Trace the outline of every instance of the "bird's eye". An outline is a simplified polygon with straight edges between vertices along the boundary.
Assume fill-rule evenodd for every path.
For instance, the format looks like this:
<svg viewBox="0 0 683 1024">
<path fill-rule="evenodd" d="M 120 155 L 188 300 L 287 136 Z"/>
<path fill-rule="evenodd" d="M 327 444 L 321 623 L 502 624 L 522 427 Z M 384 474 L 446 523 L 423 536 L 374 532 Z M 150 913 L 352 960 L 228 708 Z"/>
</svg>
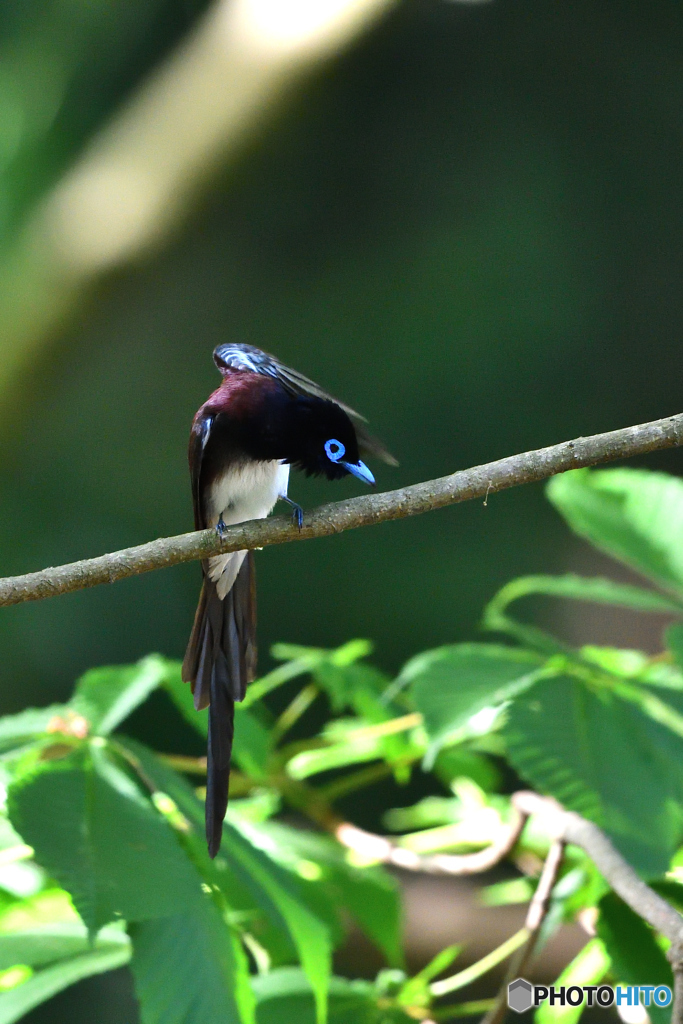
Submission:
<svg viewBox="0 0 683 1024">
<path fill-rule="evenodd" d="M 326 453 L 329 459 L 333 462 L 337 462 L 345 455 L 345 446 L 339 441 L 335 439 L 326 440 L 324 447 Z"/>
</svg>

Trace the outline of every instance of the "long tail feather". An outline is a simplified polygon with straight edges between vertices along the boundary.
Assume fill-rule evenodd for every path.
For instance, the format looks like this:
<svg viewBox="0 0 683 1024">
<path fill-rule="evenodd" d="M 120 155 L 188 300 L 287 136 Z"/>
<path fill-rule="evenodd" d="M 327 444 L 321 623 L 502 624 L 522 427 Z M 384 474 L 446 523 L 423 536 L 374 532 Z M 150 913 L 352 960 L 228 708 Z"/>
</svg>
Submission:
<svg viewBox="0 0 683 1024">
<path fill-rule="evenodd" d="M 211 579 L 205 578 L 193 629 L 183 664 L 183 680 L 191 682 L 197 710 L 209 707 L 207 766 L 206 831 L 210 856 L 214 857 L 220 846 L 223 820 L 227 809 L 230 763 L 234 731 L 234 703 L 243 699 L 248 684 L 254 676 L 256 665 L 256 645 L 255 582 L 253 553 L 249 552 L 231 589 L 223 600 L 219 596 L 217 586 Z"/>
</svg>

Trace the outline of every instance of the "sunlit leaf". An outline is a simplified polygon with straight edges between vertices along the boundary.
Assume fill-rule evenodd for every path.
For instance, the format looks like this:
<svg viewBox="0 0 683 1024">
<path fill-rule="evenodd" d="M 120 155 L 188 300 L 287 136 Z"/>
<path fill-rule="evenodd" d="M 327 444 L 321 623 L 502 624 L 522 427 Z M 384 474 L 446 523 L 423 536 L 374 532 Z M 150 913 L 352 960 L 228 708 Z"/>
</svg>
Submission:
<svg viewBox="0 0 683 1024">
<path fill-rule="evenodd" d="M 204 832 L 204 807 L 187 781 L 162 762 L 142 744 L 129 739 L 118 741 L 139 764 L 145 775 L 176 803 L 178 809 L 186 818 L 189 830 L 181 836 L 191 858 L 205 883 L 220 890 L 231 910 L 248 923 L 248 929 L 268 950 L 277 962 L 296 959 L 296 949 L 291 940 L 287 922 L 274 898 L 232 854 L 226 841 L 215 860 L 209 859 Z M 272 873 L 285 885 L 289 880 L 282 868 L 268 859 L 261 850 L 252 850 L 253 856 L 259 861 L 263 869 Z M 225 827 L 225 840 L 238 835 L 234 829 Z"/>
<path fill-rule="evenodd" d="M 529 596 L 540 595 L 601 604 L 606 604 L 649 613 L 682 615 L 683 609 L 679 603 L 655 592 L 627 584 L 621 584 L 603 577 L 582 577 L 572 573 L 560 576 L 537 575 L 518 578 L 505 585 L 488 605 L 484 615 L 485 624 L 489 617 L 505 610 L 513 602 Z"/>
<path fill-rule="evenodd" d="M 328 927 L 310 911 L 301 897 L 300 889 L 264 850 L 263 832 L 243 822 L 239 828 L 226 823 L 222 848 L 225 853 L 242 871 L 251 884 L 260 887 L 277 907 L 290 932 L 303 968 L 314 994 L 318 1024 L 324 1024 L 326 1017 L 326 998 L 331 969 L 332 944 Z"/>
<path fill-rule="evenodd" d="M 77 681 L 75 690 L 69 706 L 73 712 L 84 717 L 90 726 L 90 732 L 101 735 L 108 735 L 163 682 L 167 671 L 167 661 L 158 655 L 150 655 L 132 666 L 110 666 L 93 669 L 87 672 Z"/>
<path fill-rule="evenodd" d="M 603 470 L 582 469 L 556 476 L 547 485 L 547 496 L 565 518 L 573 530 L 602 550 L 627 564 L 667 589 L 683 595 L 683 481 L 665 474 L 627 468 Z"/>
<path fill-rule="evenodd" d="M 458 644 L 425 652 L 411 659 L 403 668 L 396 681 L 396 685 L 409 686 L 417 709 L 422 713 L 431 744 L 425 759 L 425 767 L 431 767 L 440 748 L 449 740 L 457 736 L 477 713 L 490 706 L 499 705 L 527 689 L 534 681 L 542 660 L 530 652 L 491 644 Z"/>
<path fill-rule="evenodd" d="M 116 917 L 137 920 L 173 913 L 195 899 L 200 881 L 169 826 L 133 782 L 99 746 L 85 746 L 68 757 L 39 764 L 33 771 L 17 780 L 8 793 L 11 820 L 24 839 L 34 848 L 38 862 L 72 894 L 76 907 L 90 929 L 95 930 Z"/>
<path fill-rule="evenodd" d="M 392 967 L 402 964 L 400 894 L 396 883 L 390 875 L 379 867 L 357 868 L 348 862 L 345 850 L 332 838 L 307 830 L 295 829 L 277 822 L 267 822 L 257 828 L 274 840 L 273 855 L 282 865 L 302 878 L 311 880 L 309 889 L 313 886 L 325 893 L 333 905 L 347 910 L 366 934 L 385 954 Z"/>
<path fill-rule="evenodd" d="M 565 677 L 541 681 L 511 704 L 504 732 L 510 759 L 519 774 L 541 791 L 553 795 L 565 805 L 596 821 L 610 833 L 626 857 L 638 868 L 653 875 L 664 870 L 683 833 L 683 740 L 661 724 L 652 720 L 636 706 L 602 690 L 599 696 L 576 680 Z"/>
</svg>

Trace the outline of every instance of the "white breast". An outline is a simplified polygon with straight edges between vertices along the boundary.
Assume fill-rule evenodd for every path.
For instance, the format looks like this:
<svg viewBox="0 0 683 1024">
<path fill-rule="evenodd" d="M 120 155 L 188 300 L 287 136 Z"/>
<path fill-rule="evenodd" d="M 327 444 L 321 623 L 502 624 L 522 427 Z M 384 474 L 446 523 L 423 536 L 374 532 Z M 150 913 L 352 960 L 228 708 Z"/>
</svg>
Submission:
<svg viewBox="0 0 683 1024">
<path fill-rule="evenodd" d="M 232 468 L 216 480 L 212 486 L 208 497 L 207 520 L 209 526 L 216 526 L 221 515 L 226 526 L 250 520 L 267 517 L 278 499 L 287 495 L 289 472 L 290 467 L 277 461 L 245 463 Z M 246 553 L 242 551 L 210 558 L 209 563 L 209 576 L 216 583 L 219 596 L 224 599 L 234 582 Z"/>
</svg>

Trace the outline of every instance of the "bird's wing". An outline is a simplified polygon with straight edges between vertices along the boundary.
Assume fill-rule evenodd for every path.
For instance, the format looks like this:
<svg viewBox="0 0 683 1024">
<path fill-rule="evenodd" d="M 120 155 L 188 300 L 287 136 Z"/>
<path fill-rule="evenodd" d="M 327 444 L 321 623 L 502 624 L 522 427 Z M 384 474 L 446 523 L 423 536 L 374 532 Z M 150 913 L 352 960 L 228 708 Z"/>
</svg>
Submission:
<svg viewBox="0 0 683 1024">
<path fill-rule="evenodd" d="M 211 414 L 207 413 L 195 420 L 191 432 L 188 453 L 192 490 L 195 526 L 196 531 L 207 527 L 202 507 L 200 481 L 204 451 L 209 438 L 214 419 Z"/>
<path fill-rule="evenodd" d="M 217 347 L 214 352 L 214 360 L 221 371 L 228 369 L 253 372 L 276 379 L 293 396 L 305 395 L 333 402 L 343 410 L 353 422 L 361 451 L 378 458 L 389 465 L 398 465 L 397 461 L 386 448 L 381 441 L 368 431 L 366 418 L 350 407 L 325 391 L 309 378 L 282 363 L 275 357 L 252 346 L 240 344 L 225 344 Z"/>
</svg>

